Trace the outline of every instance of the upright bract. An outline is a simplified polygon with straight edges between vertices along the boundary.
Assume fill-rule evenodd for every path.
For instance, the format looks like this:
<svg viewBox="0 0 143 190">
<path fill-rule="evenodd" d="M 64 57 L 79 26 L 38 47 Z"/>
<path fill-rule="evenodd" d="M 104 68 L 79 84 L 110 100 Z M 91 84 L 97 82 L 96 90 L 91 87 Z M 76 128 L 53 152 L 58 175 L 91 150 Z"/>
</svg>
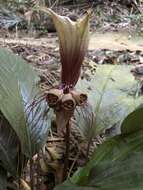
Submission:
<svg viewBox="0 0 143 190">
<path fill-rule="evenodd" d="M 75 22 L 65 16 L 60 16 L 50 9 L 46 8 L 42 8 L 42 10 L 50 14 L 52 18 L 56 28 L 58 34 L 60 46 L 61 64 L 62 64 L 61 81 L 62 85 L 65 86 L 74 87 L 76 84 L 79 78 L 81 66 L 82 63 L 86 52 L 88 47 L 89 35 L 89 25 L 90 11 L 87 11 L 86 15 L 79 19 Z"/>
<path fill-rule="evenodd" d="M 61 131 L 65 126 L 70 119 L 74 111 L 76 106 L 81 106 L 85 104 L 87 100 L 87 95 L 79 92 L 76 92 L 74 88 L 79 79 L 81 67 L 86 52 L 88 47 L 89 35 L 89 25 L 90 11 L 86 11 L 88 12 L 81 18 L 76 21 L 76 22 L 69 19 L 68 17 L 59 15 L 50 9 L 48 8 L 41 8 L 39 9 L 49 14 L 52 18 L 56 29 L 58 34 L 60 47 L 61 65 L 62 66 L 61 73 L 61 81 L 59 84 L 59 89 L 53 89 L 47 92 L 47 101 L 50 107 L 54 108 L 56 114 L 57 120 L 58 131 Z"/>
</svg>

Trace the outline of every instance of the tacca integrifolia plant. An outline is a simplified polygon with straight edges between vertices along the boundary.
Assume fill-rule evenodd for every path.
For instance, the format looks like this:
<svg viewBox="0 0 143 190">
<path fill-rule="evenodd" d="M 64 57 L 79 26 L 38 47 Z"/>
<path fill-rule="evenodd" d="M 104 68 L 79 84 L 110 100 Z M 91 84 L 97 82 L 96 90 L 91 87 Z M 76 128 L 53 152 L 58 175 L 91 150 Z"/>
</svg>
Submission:
<svg viewBox="0 0 143 190">
<path fill-rule="evenodd" d="M 41 10 L 47 13 L 52 17 L 59 39 L 60 48 L 61 66 L 61 81 L 58 87 L 51 89 L 47 92 L 47 102 L 49 106 L 53 109 L 56 115 L 57 131 L 60 135 L 66 128 L 66 154 L 65 159 L 64 174 L 63 176 L 65 179 L 68 162 L 69 141 L 70 125 L 70 121 L 76 107 L 77 106 L 82 106 L 87 103 L 87 94 L 85 94 L 76 90 L 75 87 L 77 83 L 80 76 L 81 66 L 86 52 L 88 47 L 89 35 L 89 26 L 90 10 L 81 18 L 76 21 L 71 20 L 65 16 L 61 16 L 57 14 L 49 8 L 41 8 L 40 6 L 40 10 Z"/>
</svg>

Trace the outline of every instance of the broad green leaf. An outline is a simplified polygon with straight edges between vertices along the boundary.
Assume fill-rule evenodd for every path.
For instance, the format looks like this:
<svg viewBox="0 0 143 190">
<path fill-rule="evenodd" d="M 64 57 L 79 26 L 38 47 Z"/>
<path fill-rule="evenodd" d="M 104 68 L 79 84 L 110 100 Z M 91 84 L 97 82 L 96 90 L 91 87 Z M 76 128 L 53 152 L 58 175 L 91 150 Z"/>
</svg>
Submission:
<svg viewBox="0 0 143 190">
<path fill-rule="evenodd" d="M 75 190 L 83 187 L 89 190 L 92 188 L 99 190 L 114 190 L 116 187 L 120 190 L 125 189 L 138 190 L 143 189 L 143 183 L 142 179 L 143 175 L 143 135 L 142 118 L 143 110 L 141 105 L 133 112 L 126 117 L 122 123 L 121 128 L 121 134 L 114 137 L 106 141 L 96 149 L 91 159 L 85 167 L 79 169 L 73 176 L 70 180 L 68 180 L 63 184 L 55 188 L 56 190 L 65 189 L 70 189 L 72 186 Z"/>
<path fill-rule="evenodd" d="M 131 112 L 139 105 L 140 105 L 143 100 L 143 96 L 138 96 L 138 90 L 139 85 L 137 81 L 135 80 L 130 71 L 132 67 L 133 66 L 121 65 L 122 66 L 116 65 L 100 65 L 102 66 L 97 66 L 97 68 L 96 73 L 92 75 L 89 70 L 87 74 L 90 76 L 90 81 L 85 78 L 80 80 L 77 85 L 77 89 L 84 92 L 88 94 L 89 103 L 91 104 L 95 113 L 95 118 L 92 127 L 92 134 L 101 132 L 104 128 L 105 129 L 112 127 L 116 125 L 120 126 L 121 123 L 126 116 Z M 86 132 L 85 126 L 84 128 L 81 124 L 81 130 L 85 130 Z M 118 127 L 119 131 L 116 132 L 120 134 L 120 129 Z"/>
<path fill-rule="evenodd" d="M 48 122 L 48 114 L 44 114 L 47 109 L 47 105 L 43 100 L 32 109 L 32 107 L 28 109 L 26 108 L 32 101 L 40 92 L 37 84 L 40 79 L 30 66 L 23 60 L 19 57 L 4 49 L 0 49 L 0 110 L 16 133 L 20 141 L 22 148 L 22 152 L 26 155 L 31 157 L 32 155 L 36 153 L 46 140 L 49 126 Z"/>
<path fill-rule="evenodd" d="M 125 189 L 138 190 L 143 189 L 143 183 L 142 179 L 143 175 L 143 138 L 142 117 L 143 111 L 141 105 L 140 107 L 126 117 L 121 126 L 122 132 L 121 134 L 110 139 L 106 141 L 96 149 L 91 159 L 85 167 L 79 169 L 70 180 L 72 182 L 67 181 L 62 185 L 55 190 L 61 189 L 65 190 L 65 184 L 67 189 L 72 185 L 75 190 L 82 187 L 86 187 L 87 190 L 91 188 L 102 190 L 113 190 L 118 187 L 119 190 Z M 136 119 L 137 124 L 135 125 L 135 121 Z"/>
<path fill-rule="evenodd" d="M 109 162 L 109 164 L 113 162 L 126 160 L 126 159 L 137 151 L 141 152 L 141 156 L 143 156 L 142 147 L 143 149 L 143 131 L 138 131 L 138 132 L 131 134 L 127 136 L 120 135 L 114 137 L 109 140 L 106 141 L 96 149 L 91 159 L 88 164 L 84 168 L 80 169 L 75 174 L 72 179 L 74 183 L 82 184 L 87 183 L 92 168 L 97 166 L 104 161 Z M 128 166 L 128 162 L 127 160 L 127 164 Z"/>
<path fill-rule="evenodd" d="M 143 183 L 142 179 L 143 175 L 143 169 L 142 171 L 143 165 L 143 160 L 142 162 L 143 155 L 138 153 L 134 154 L 133 152 L 133 155 L 129 156 L 127 159 L 120 161 L 113 161 L 115 162 L 106 161 L 100 162 L 100 164 L 94 168 L 92 170 L 89 177 L 88 186 L 91 187 L 89 186 L 99 189 L 110 190 L 115 189 L 116 186 L 119 190 L 126 189 L 142 189 L 143 187 Z"/>
<path fill-rule="evenodd" d="M 142 182 L 143 173 L 142 169 L 143 167 L 143 163 L 142 161 L 143 155 L 137 154 L 133 154 L 133 155 L 126 159 L 121 161 L 116 161 L 112 162 L 108 161 L 103 161 L 99 163 L 96 167 L 93 167 L 90 173 L 87 184 L 86 185 L 87 190 L 91 188 L 91 187 L 96 189 L 99 190 L 112 190 L 116 188 L 117 186 L 118 190 L 127 189 L 142 189 L 143 187 L 143 180 Z"/>
<path fill-rule="evenodd" d="M 127 135 L 128 136 L 120 135 L 116 136 L 106 141 L 96 149 L 91 159 L 85 167 L 79 169 L 70 180 L 71 182 L 66 181 L 63 185 L 59 186 L 56 190 L 62 189 L 65 190 L 64 186 L 66 183 L 66 188 L 70 187 L 71 183 L 76 185 L 75 190 L 82 187 L 86 187 L 87 190 L 92 188 L 102 190 L 113 190 L 118 187 L 119 190 L 126 189 L 133 189 L 138 190 L 143 188 L 143 183 L 142 179 L 143 175 L 143 169 L 142 171 L 143 165 L 143 129 L 138 131 Z"/>
<path fill-rule="evenodd" d="M 80 185 L 80 186 L 73 184 L 73 182 L 68 181 L 66 182 L 62 185 L 56 187 L 55 190 L 64 190 L 69 189 L 80 190 L 84 189 L 89 190 L 113 190 L 117 188 L 119 190 L 127 189 L 128 190 L 141 190 L 143 187 L 143 179 L 142 181 L 143 173 L 143 169 L 142 171 L 143 166 L 143 162 L 142 160 L 143 156 L 141 153 L 141 155 L 137 153 L 138 154 L 134 154 L 125 160 L 119 161 L 109 162 L 111 161 L 103 161 L 99 163 L 96 167 L 93 167 L 91 171 L 89 176 L 88 181 L 85 185 Z"/>
</svg>

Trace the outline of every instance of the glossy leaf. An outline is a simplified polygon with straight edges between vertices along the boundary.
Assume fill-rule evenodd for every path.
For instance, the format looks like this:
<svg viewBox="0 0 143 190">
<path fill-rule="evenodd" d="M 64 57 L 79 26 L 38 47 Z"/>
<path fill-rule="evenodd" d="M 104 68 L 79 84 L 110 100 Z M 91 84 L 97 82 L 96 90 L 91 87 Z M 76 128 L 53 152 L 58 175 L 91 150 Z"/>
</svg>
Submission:
<svg viewBox="0 0 143 190">
<path fill-rule="evenodd" d="M 47 134 L 49 126 L 48 121 L 47 123 L 48 118 L 48 114 L 44 114 L 47 109 L 47 104 L 43 101 L 35 106 L 33 109 L 33 106 L 31 110 L 26 108 L 34 99 L 40 92 L 38 85 L 39 78 L 30 66 L 23 60 L 19 57 L 4 49 L 0 49 L 0 109 L 2 113 L 8 121 L 11 126 L 14 130 L 20 141 L 22 147 L 22 151 L 26 156 L 30 157 L 38 151 L 45 141 L 47 137 Z"/>
</svg>

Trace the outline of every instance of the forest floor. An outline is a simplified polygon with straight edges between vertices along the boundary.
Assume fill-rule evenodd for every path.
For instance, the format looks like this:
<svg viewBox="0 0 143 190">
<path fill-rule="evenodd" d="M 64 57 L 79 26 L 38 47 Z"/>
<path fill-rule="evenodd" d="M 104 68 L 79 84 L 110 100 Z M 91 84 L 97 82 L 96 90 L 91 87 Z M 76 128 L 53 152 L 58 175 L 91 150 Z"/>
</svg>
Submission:
<svg viewBox="0 0 143 190">
<path fill-rule="evenodd" d="M 120 62 L 124 63 L 129 62 L 130 58 L 132 61 L 132 54 L 141 60 L 136 63 L 142 63 L 143 39 L 143 13 L 142 15 L 143 6 L 141 5 L 137 7 L 133 4 L 131 8 L 126 5 L 119 4 L 116 2 L 106 1 L 106 2 L 93 8 L 93 13 L 91 18 L 90 41 L 89 46 L 89 50 L 87 54 L 87 58 L 89 58 L 97 64 L 105 63 L 105 61 L 102 62 L 101 60 L 107 60 L 107 63 L 113 62 L 111 60 L 113 56 L 115 61 L 116 57 Z M 10 47 L 14 52 L 23 56 L 27 61 L 33 63 L 36 67 L 36 63 L 41 68 L 43 64 L 44 68 L 54 62 L 59 64 L 59 58 L 58 47 L 59 49 L 58 41 L 56 33 L 48 33 L 42 30 L 37 30 L 33 29 L 27 30 L 23 30 L 12 28 L 14 30 L 0 29 L 0 45 Z M 87 8 L 78 6 L 78 8 L 72 8 L 62 7 L 58 8 L 58 12 L 59 12 L 63 15 L 69 16 L 69 14 L 76 15 L 77 19 Z M 129 57 L 120 61 L 117 57 L 122 54 L 122 57 Z M 51 27 L 50 23 L 47 28 Z M 49 23 L 49 21 L 46 22 Z"/>
</svg>

